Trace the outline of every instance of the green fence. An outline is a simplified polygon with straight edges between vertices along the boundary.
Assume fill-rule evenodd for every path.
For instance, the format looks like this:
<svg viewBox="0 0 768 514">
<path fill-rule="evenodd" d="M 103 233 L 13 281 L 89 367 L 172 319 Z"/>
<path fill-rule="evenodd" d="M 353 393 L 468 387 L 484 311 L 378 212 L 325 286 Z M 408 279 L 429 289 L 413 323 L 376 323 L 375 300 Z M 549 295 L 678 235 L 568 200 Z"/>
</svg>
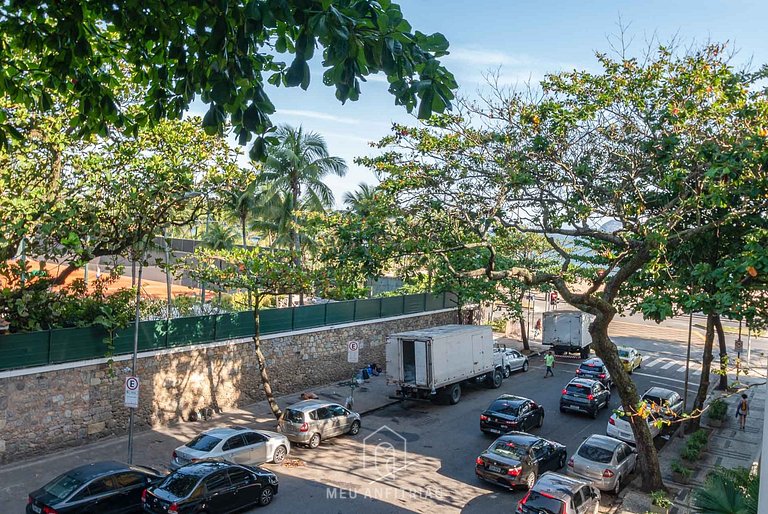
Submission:
<svg viewBox="0 0 768 514">
<path fill-rule="evenodd" d="M 326 326 L 437 310 L 455 307 L 455 294 L 446 293 L 442 294 L 420 294 L 330 303 L 288 308 L 262 310 L 260 319 L 262 335 L 289 332 Z M 71 328 L 0 336 L 0 371 L 101 358 L 105 355 L 107 334 L 101 327 Z M 140 322 L 138 346 L 140 352 L 251 336 L 255 330 L 251 311 L 235 313 Z M 117 332 L 114 341 L 116 355 L 130 354 L 133 350 L 134 330 L 133 326 Z"/>
</svg>

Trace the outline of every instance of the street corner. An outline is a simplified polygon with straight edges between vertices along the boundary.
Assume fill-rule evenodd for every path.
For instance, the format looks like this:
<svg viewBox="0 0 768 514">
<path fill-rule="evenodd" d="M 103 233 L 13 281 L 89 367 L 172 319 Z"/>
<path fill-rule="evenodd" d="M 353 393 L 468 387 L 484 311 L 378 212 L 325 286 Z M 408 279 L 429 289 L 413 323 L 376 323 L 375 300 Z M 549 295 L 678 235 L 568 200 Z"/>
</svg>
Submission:
<svg viewBox="0 0 768 514">
<path fill-rule="evenodd" d="M 397 473 L 407 467 L 407 440 L 405 436 L 384 424 L 365 437 L 362 441 L 362 463 L 363 468 L 370 478 L 370 482 L 377 482 L 395 477 Z"/>
</svg>

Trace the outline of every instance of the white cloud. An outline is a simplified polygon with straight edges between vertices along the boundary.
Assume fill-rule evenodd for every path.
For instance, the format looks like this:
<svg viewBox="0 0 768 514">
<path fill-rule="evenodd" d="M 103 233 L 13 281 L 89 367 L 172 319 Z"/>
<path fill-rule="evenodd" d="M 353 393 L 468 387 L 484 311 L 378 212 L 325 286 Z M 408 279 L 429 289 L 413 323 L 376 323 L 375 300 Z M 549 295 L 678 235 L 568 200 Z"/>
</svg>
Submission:
<svg viewBox="0 0 768 514">
<path fill-rule="evenodd" d="M 356 119 L 338 116 L 333 115 L 317 111 L 303 110 L 279 109 L 276 114 L 282 117 L 282 116 L 299 118 L 308 118 L 338 123 L 355 125 L 361 123 Z"/>
<path fill-rule="evenodd" d="M 449 55 L 443 58 L 448 62 L 453 61 L 469 64 L 475 67 L 522 66 L 528 66 L 536 63 L 537 61 L 531 57 L 524 54 L 514 55 L 496 51 L 491 51 L 479 48 L 460 48 L 452 48 Z"/>
</svg>

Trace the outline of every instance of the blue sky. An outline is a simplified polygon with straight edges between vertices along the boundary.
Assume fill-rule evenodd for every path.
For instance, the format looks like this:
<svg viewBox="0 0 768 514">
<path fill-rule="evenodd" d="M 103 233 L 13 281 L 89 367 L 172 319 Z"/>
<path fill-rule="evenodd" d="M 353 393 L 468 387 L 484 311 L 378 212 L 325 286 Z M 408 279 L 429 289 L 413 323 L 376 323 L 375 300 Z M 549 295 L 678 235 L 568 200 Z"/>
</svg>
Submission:
<svg viewBox="0 0 768 514">
<path fill-rule="evenodd" d="M 530 79 L 537 81 L 546 73 L 572 69 L 597 70 L 594 51 L 607 52 L 611 50 L 609 39 L 618 34 L 620 23 L 627 27 L 626 38 L 632 39 L 631 51 L 641 53 L 653 37 L 665 42 L 676 36 L 684 45 L 728 41 L 738 52 L 733 61 L 741 65 L 751 61 L 753 69 L 768 61 L 768 42 L 765 25 L 768 20 L 768 3 L 751 0 L 647 1 L 549 1 L 527 2 L 507 0 L 403 0 L 400 4 L 405 16 L 415 29 L 427 33 L 442 32 L 450 43 L 451 54 L 441 60 L 456 75 L 462 96 L 474 96 L 484 83 L 483 74 L 499 68 L 500 80 L 509 84 Z M 273 122 L 302 126 L 325 137 L 332 155 L 343 157 L 350 167 L 345 178 L 332 177 L 327 180 L 334 192 L 339 206 L 344 192 L 356 189 L 360 182 L 375 183 L 374 174 L 353 164 L 353 157 L 375 153 L 367 144 L 387 134 L 393 122 L 417 123 L 403 108 L 395 105 L 382 75 L 363 84 L 360 100 L 342 105 L 335 99 L 333 89 L 324 86 L 321 81 L 320 52 L 314 58 L 312 84 L 307 92 L 297 88 L 271 90 L 270 94 L 277 108 Z"/>
</svg>

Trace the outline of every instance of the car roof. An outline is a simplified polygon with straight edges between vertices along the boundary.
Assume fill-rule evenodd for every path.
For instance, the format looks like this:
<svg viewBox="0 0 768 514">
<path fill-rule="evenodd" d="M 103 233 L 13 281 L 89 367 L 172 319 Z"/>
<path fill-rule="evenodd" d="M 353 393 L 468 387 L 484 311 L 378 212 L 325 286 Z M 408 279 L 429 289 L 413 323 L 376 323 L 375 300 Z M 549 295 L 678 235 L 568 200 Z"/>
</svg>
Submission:
<svg viewBox="0 0 768 514">
<path fill-rule="evenodd" d="M 582 385 L 590 387 L 596 383 L 600 382 L 597 380 L 585 378 L 572 378 L 567 385 L 576 384 Z"/>
<path fill-rule="evenodd" d="M 567 501 L 583 486 L 588 484 L 588 482 L 573 477 L 551 472 L 545 472 L 540 476 L 531 491 L 547 493 L 557 499 Z"/>
<path fill-rule="evenodd" d="M 229 468 L 233 466 L 241 467 L 240 466 L 232 463 L 215 460 L 202 460 L 182 466 L 173 473 L 181 473 L 192 476 L 203 477 L 208 475 L 216 471 Z"/>
<path fill-rule="evenodd" d="M 224 439 L 236 434 L 251 431 L 256 431 L 240 426 L 233 426 L 231 427 L 226 427 L 214 428 L 207 430 L 202 433 L 213 436 Z"/>
<path fill-rule="evenodd" d="M 615 438 L 604 435 L 596 434 L 591 434 L 581 445 L 588 443 L 593 446 L 594 446 L 612 451 L 618 446 L 624 444 L 623 442 Z"/>
<path fill-rule="evenodd" d="M 580 364 L 585 365 L 603 366 L 604 364 L 601 358 L 597 357 L 593 357 L 585 360 Z"/>
<path fill-rule="evenodd" d="M 501 436 L 497 440 L 501 440 L 507 442 L 512 442 L 517 445 L 526 447 L 531 446 L 543 438 L 523 432 L 513 431 Z"/>
<path fill-rule="evenodd" d="M 527 398 L 521 397 L 515 395 L 507 394 L 502 394 L 492 402 L 501 401 L 507 401 L 511 403 L 522 403 L 528 401 L 532 401 Z"/>
<path fill-rule="evenodd" d="M 320 407 L 324 407 L 334 405 L 340 405 L 336 403 L 320 400 L 304 400 L 290 406 L 289 408 L 294 410 L 298 410 L 304 412 L 315 409 Z"/>
<path fill-rule="evenodd" d="M 669 397 L 676 393 L 673 391 L 665 388 L 654 386 L 647 390 L 643 395 L 644 396 L 648 395 L 655 396 L 662 398 Z"/>
<path fill-rule="evenodd" d="M 123 471 L 128 471 L 133 470 L 129 465 L 116 461 L 102 461 L 98 462 L 92 463 L 73 468 L 65 474 L 71 476 L 83 482 L 87 482 L 97 477 Z"/>
</svg>

